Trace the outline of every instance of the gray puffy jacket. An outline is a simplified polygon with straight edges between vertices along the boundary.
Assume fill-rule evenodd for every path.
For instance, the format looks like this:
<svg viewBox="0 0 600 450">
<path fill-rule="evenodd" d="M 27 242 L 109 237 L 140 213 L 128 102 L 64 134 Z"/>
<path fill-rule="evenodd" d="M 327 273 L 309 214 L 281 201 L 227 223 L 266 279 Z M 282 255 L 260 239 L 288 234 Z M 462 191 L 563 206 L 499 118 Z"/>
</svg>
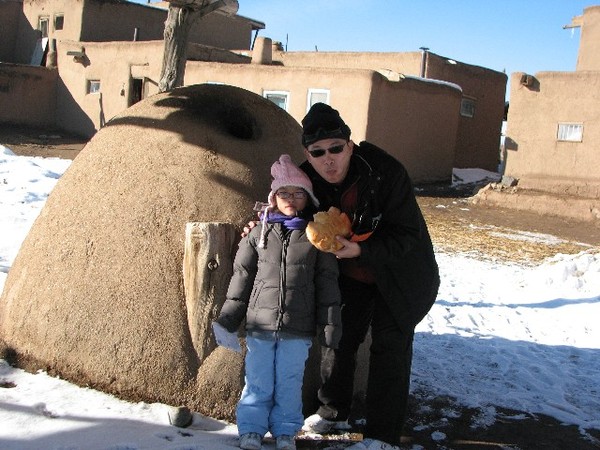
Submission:
<svg viewBox="0 0 600 450">
<path fill-rule="evenodd" d="M 261 231 L 261 225 L 254 227 L 249 234 L 241 240 L 233 265 L 233 274 L 227 293 L 227 297 L 217 321 L 230 331 L 235 331 L 245 318 L 247 331 L 274 331 L 307 337 L 318 336 L 320 344 L 337 349 L 341 331 L 340 294 L 338 283 L 338 265 L 334 254 L 319 251 L 308 240 L 304 230 L 285 230 L 280 224 L 266 224 L 266 248 L 258 248 Z"/>
</svg>

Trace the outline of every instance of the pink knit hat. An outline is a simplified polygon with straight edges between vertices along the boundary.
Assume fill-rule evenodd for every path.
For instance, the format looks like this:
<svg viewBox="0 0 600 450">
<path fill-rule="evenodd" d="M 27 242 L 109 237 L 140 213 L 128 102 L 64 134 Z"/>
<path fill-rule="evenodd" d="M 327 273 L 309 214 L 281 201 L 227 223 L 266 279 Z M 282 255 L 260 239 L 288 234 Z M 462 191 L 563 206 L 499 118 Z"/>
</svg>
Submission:
<svg viewBox="0 0 600 450">
<path fill-rule="evenodd" d="M 290 156 L 286 154 L 282 154 L 279 158 L 271 167 L 271 174 L 273 178 L 271 185 L 271 191 L 268 198 L 268 201 L 271 206 L 276 206 L 275 194 L 280 187 L 291 186 L 298 187 L 304 189 L 310 197 L 315 207 L 319 207 L 319 202 L 315 196 L 312 189 L 312 183 L 306 174 L 297 166 L 293 163 Z"/>
</svg>

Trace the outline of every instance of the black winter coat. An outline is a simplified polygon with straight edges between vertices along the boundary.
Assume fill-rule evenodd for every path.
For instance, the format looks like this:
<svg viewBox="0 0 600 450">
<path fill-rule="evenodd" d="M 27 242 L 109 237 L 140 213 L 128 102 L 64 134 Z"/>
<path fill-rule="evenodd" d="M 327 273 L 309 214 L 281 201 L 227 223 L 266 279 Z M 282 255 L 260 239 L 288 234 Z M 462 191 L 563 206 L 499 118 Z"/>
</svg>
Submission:
<svg viewBox="0 0 600 450">
<path fill-rule="evenodd" d="M 266 224 L 266 248 L 258 248 L 262 225 L 257 225 L 240 242 L 233 266 L 233 274 L 227 293 L 227 297 L 217 321 L 231 331 L 236 330 L 245 318 L 247 331 L 276 331 L 306 337 L 318 336 L 320 344 L 336 349 L 341 333 L 340 293 L 338 283 L 338 265 L 333 254 L 321 252 L 308 241 L 304 230 L 285 230 L 281 224 Z"/>
<path fill-rule="evenodd" d="M 358 199 L 355 211 L 345 211 L 353 222 L 353 231 L 357 234 L 374 231 L 369 238 L 359 243 L 361 250 L 360 263 L 369 267 L 374 274 L 378 289 L 387 302 L 399 326 L 412 330 L 429 311 L 436 298 L 440 282 L 438 269 L 429 233 L 414 193 L 412 183 L 406 170 L 400 162 L 380 148 L 362 141 L 360 145 L 355 144 L 349 172 L 341 186 L 332 185 L 321 178 L 307 161 L 300 166 L 311 178 L 315 195 L 320 200 L 320 210 L 326 210 L 331 206 L 341 207 L 341 197 L 351 184 L 358 183 Z"/>
</svg>

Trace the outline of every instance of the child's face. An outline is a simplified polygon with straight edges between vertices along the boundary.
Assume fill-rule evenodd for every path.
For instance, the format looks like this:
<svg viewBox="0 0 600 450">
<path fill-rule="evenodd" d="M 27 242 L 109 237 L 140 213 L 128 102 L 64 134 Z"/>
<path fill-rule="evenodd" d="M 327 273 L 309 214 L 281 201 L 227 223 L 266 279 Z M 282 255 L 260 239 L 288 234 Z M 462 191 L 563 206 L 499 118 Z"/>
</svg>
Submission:
<svg viewBox="0 0 600 450">
<path fill-rule="evenodd" d="M 285 215 L 292 216 L 296 215 L 298 211 L 302 211 L 305 207 L 307 203 L 307 193 L 302 188 L 291 186 L 286 186 L 278 189 L 275 196 L 278 210 Z M 281 198 L 286 197 L 288 198 Z"/>
</svg>

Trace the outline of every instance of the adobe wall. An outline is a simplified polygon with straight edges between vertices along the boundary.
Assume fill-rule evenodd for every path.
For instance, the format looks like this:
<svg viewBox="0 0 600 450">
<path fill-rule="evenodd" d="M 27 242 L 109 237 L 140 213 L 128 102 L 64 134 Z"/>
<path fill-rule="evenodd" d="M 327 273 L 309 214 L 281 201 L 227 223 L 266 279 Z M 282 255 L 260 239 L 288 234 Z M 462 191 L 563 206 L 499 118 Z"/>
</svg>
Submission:
<svg viewBox="0 0 600 450">
<path fill-rule="evenodd" d="M 83 0 L 46 0 L 42 2 L 34 0 L 25 0 L 23 3 L 23 24 L 19 28 L 19 33 L 18 42 L 21 44 L 18 50 L 18 54 L 22 63 L 29 63 L 39 34 L 36 30 L 38 26 L 38 21 L 40 16 L 47 16 L 49 20 L 48 35 L 48 39 L 64 40 L 79 40 L 81 31 L 81 18 L 83 7 Z M 62 30 L 54 30 L 54 20 L 57 13 L 64 14 L 64 26 Z"/>
<path fill-rule="evenodd" d="M 367 125 L 365 112 L 368 108 L 372 82 L 371 77 L 371 71 L 357 70 L 344 71 L 344 76 L 340 78 L 338 69 L 287 68 L 273 65 L 239 64 L 231 65 L 194 61 L 188 61 L 186 68 L 185 81 L 186 85 L 209 82 L 216 82 L 236 85 L 263 96 L 263 90 L 280 90 L 289 92 L 289 102 L 288 113 L 300 123 L 307 111 L 307 94 L 309 89 L 330 89 L 330 104 L 340 111 L 345 121 L 349 123 L 352 129 L 352 138 L 357 142 L 365 138 Z"/>
<path fill-rule="evenodd" d="M 189 42 L 198 43 L 230 50 L 237 49 L 250 50 L 252 42 L 252 27 L 250 22 L 238 16 L 233 16 L 229 17 L 218 13 L 211 13 L 196 22 L 190 31 L 188 40 Z"/>
<path fill-rule="evenodd" d="M 532 86 L 525 86 L 519 83 L 523 73 L 513 73 L 511 79 L 511 100 L 506 133 L 506 167 L 505 174 L 520 179 L 519 186 L 529 188 L 596 198 L 600 197 L 600 175 L 598 171 L 600 164 L 600 130 L 598 114 L 598 106 L 600 102 L 600 72 L 579 71 L 575 72 L 541 72 L 536 74 Z M 583 142 L 562 142 L 557 140 L 558 122 L 569 123 L 583 123 Z"/>
<path fill-rule="evenodd" d="M 600 70 L 600 6 L 591 6 L 584 9 L 584 13 L 582 17 L 581 34 L 577 62 L 576 71 L 595 70 Z"/>
<path fill-rule="evenodd" d="M 149 41 L 132 44 L 127 42 L 88 43 L 68 42 L 60 42 L 57 49 L 61 77 L 64 84 L 60 86 L 58 96 L 58 122 L 62 128 L 90 137 L 114 116 L 127 108 L 130 97 L 131 78 L 144 78 L 148 96 L 158 92 L 158 84 L 163 52 L 163 41 Z M 100 93 L 87 93 L 87 80 L 101 80 Z M 85 52 L 85 61 L 79 62 L 67 55 L 67 51 L 79 51 L 83 48 Z"/>
<path fill-rule="evenodd" d="M 19 19 L 22 14 L 22 3 L 15 1 L 0 0 L 0 30 L 2 30 L 2 39 L 0 39 L 0 62 L 15 62 L 15 46 L 18 29 Z"/>
<path fill-rule="evenodd" d="M 376 72 L 373 78 L 373 90 L 367 114 L 369 121 L 367 129 L 367 140 L 387 150 L 404 164 L 414 182 L 424 183 L 451 180 L 455 149 L 454 145 L 459 124 L 459 118 L 456 112 L 460 106 L 461 96 L 460 89 L 449 84 L 436 83 L 415 77 L 406 77 L 396 82 L 391 82 Z"/>
<path fill-rule="evenodd" d="M 35 0 L 24 0 L 23 5 L 23 12 L 25 17 L 32 27 L 36 29 L 38 25 L 38 18 L 41 16 L 47 16 L 49 20 L 48 37 L 58 39 L 69 39 L 76 40 L 80 38 L 81 28 L 81 17 L 84 5 L 84 0 L 45 0 L 42 2 Z M 54 19 L 57 13 L 64 14 L 64 25 L 62 30 L 54 30 Z"/>
<path fill-rule="evenodd" d="M 504 113 L 507 78 L 506 74 L 477 66 L 460 63 L 431 53 L 427 54 L 426 77 L 430 79 L 446 80 L 460 86 L 465 97 L 475 102 L 475 111 L 473 117 L 467 117 L 459 115 L 459 120 L 454 167 L 459 168 L 478 168 L 496 172 L 498 168 L 501 131 Z"/>
<path fill-rule="evenodd" d="M 137 39 L 143 41 L 164 39 L 164 23 L 166 19 L 166 12 L 162 9 L 136 3 L 122 2 L 114 3 L 95 0 L 85 0 L 85 6 L 82 21 L 81 36 L 79 40 L 86 42 L 119 41 L 133 41 L 136 27 L 138 31 Z"/>
<path fill-rule="evenodd" d="M 54 127 L 56 110 L 55 93 L 58 76 L 57 71 L 38 66 L 26 66 L 3 63 L 0 67 L 0 122 L 29 125 L 43 127 Z"/>
<path fill-rule="evenodd" d="M 391 52 L 287 52 L 273 50 L 273 61 L 276 61 L 288 67 L 311 67 L 328 68 L 361 69 L 373 70 L 386 69 L 405 74 L 416 75 L 420 73 L 421 56 L 420 52 L 405 52 L 403 53 Z"/>
<path fill-rule="evenodd" d="M 192 43 L 188 43 L 187 54 L 187 61 L 199 61 L 216 62 L 238 64 L 250 64 L 252 61 L 252 57 L 244 55 L 243 52 L 238 53 L 220 48 L 201 44 Z"/>
</svg>

